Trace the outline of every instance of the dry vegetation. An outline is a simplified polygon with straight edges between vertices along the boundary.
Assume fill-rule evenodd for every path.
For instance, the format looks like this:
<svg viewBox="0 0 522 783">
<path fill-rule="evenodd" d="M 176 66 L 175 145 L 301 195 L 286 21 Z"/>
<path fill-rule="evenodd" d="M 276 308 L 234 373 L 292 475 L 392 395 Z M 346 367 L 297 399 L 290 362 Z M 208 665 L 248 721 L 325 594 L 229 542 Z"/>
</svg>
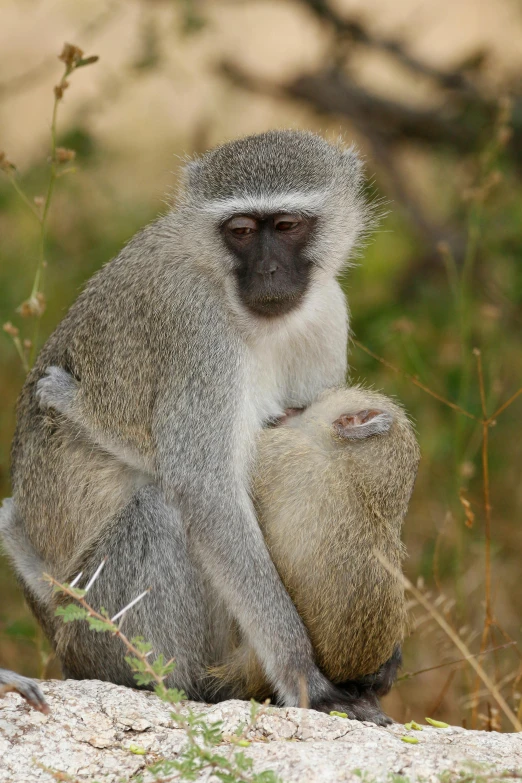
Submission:
<svg viewBox="0 0 522 783">
<path fill-rule="evenodd" d="M 385 27 L 339 3 L 305 0 L 281 3 L 243 2 L 145 2 L 135 1 L 131 12 L 118 2 L 100 2 L 92 19 L 63 23 L 80 46 L 102 52 L 101 63 L 77 75 L 73 71 L 94 61 L 73 47 L 63 49 L 58 63 L 54 54 L 19 63 L 18 70 L 0 86 L 6 115 L 30 94 L 46 93 L 45 110 L 24 108 L 20 167 L 13 169 L 10 148 L 0 158 L 4 176 L 0 184 L 0 322 L 8 324 L 0 349 L 0 497 L 9 494 L 8 451 L 14 423 L 14 403 L 28 365 L 85 279 L 117 251 L 126 239 L 162 208 L 160 200 L 170 154 L 197 151 L 222 138 L 275 125 L 303 126 L 356 138 L 376 175 L 370 196 L 391 199 L 390 211 L 357 267 L 343 280 L 351 305 L 355 338 L 351 352 L 352 375 L 400 397 L 416 420 L 423 458 L 404 537 L 409 553 L 405 571 L 411 583 L 412 633 L 405 646 L 405 670 L 386 707 L 396 719 L 405 721 L 428 715 L 474 727 L 520 729 L 522 714 L 521 594 L 518 588 L 522 542 L 520 526 L 522 447 L 519 424 L 522 402 L 522 252 L 521 223 L 522 103 L 515 68 L 480 39 L 459 54 L 456 42 L 451 61 L 421 58 L 404 28 L 399 39 L 391 17 Z M 53 672 L 48 651 L 23 603 L 7 564 L 1 560 L 0 663 L 29 675 Z M 290 22 L 304 39 L 315 41 L 314 63 L 301 52 L 281 76 L 246 57 L 232 61 L 221 40 L 231 41 L 228 26 L 254 23 L 262 30 Z M 204 104 L 178 89 L 168 95 L 176 110 L 168 121 L 151 98 L 150 126 L 159 125 L 157 145 L 118 124 L 132 103 L 165 89 L 174 49 L 185 57 L 179 84 L 193 83 L 190 65 L 201 75 Z M 133 34 L 125 68 L 116 71 L 112 60 L 121 62 L 123 47 L 114 47 L 118 26 Z M 385 97 L 377 75 L 385 63 L 396 76 L 395 89 Z M 183 117 L 185 107 L 193 119 L 190 128 Z M 102 118 L 112 116 L 112 133 Z"/>
</svg>

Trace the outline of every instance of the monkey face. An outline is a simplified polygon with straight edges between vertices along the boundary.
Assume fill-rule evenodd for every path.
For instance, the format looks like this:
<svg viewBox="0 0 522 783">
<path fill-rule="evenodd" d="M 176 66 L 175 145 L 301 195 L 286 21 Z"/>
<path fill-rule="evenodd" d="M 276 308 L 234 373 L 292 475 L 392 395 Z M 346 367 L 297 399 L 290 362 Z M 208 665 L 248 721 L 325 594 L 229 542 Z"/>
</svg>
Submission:
<svg viewBox="0 0 522 783">
<path fill-rule="evenodd" d="M 221 227 L 222 236 L 228 249 L 232 252 L 236 262 L 234 272 L 241 301 L 251 311 L 266 318 L 271 318 L 288 313 L 299 305 L 309 287 L 312 262 L 306 252 L 316 226 L 317 218 L 296 214 L 277 213 L 263 216 L 251 214 L 236 215 L 225 222 Z"/>
</svg>

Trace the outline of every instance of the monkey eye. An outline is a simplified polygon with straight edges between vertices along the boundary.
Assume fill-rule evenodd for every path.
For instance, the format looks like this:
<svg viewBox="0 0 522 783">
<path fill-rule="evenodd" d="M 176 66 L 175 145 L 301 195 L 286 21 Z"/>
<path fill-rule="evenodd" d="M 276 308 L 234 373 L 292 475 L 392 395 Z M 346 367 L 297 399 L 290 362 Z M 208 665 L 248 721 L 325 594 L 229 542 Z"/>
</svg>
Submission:
<svg viewBox="0 0 522 783">
<path fill-rule="evenodd" d="M 289 214 L 282 214 L 274 217 L 274 226 L 277 231 L 281 231 L 283 232 L 290 231 L 298 227 L 302 223 L 302 219 L 299 215 Z"/>
<path fill-rule="evenodd" d="M 258 224 L 255 219 L 245 216 L 237 216 L 230 219 L 225 225 L 226 229 L 235 235 L 240 237 L 250 235 L 258 229 Z"/>
</svg>

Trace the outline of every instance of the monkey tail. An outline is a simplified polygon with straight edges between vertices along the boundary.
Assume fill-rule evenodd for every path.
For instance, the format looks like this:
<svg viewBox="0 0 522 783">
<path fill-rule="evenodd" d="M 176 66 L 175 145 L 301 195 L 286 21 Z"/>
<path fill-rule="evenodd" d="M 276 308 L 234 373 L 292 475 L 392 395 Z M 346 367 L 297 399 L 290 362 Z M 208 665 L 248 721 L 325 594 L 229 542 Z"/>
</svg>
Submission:
<svg viewBox="0 0 522 783">
<path fill-rule="evenodd" d="M 30 591 L 37 600 L 48 603 L 52 594 L 52 586 L 43 580 L 43 574 L 50 570 L 35 550 L 27 535 L 20 515 L 12 498 L 6 498 L 0 507 L 0 538 L 5 551 L 12 563 L 17 574 L 22 581 L 24 588 Z"/>
</svg>

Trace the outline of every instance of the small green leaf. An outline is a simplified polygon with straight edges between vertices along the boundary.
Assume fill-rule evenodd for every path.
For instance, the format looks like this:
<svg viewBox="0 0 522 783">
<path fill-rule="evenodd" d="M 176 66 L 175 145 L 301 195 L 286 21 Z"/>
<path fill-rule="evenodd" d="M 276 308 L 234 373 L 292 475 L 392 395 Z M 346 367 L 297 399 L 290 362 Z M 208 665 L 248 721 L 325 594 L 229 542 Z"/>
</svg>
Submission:
<svg viewBox="0 0 522 783">
<path fill-rule="evenodd" d="M 246 747 L 250 747 L 251 743 L 250 741 L 243 739 L 244 740 L 239 740 L 236 744 L 241 747 L 248 748 Z"/>
<path fill-rule="evenodd" d="M 91 630 L 98 632 L 114 632 L 117 630 L 115 625 L 108 620 L 101 620 L 97 618 L 90 616 L 86 618 Z"/>
<path fill-rule="evenodd" d="M 419 724 L 414 721 L 411 721 L 411 722 L 404 724 L 405 728 L 409 730 L 413 730 L 422 731 L 423 727 Z"/>
<path fill-rule="evenodd" d="M 147 751 L 143 748 L 139 746 L 132 744 L 128 748 L 131 753 L 132 753 L 136 755 L 146 755 Z"/>
<path fill-rule="evenodd" d="M 170 689 L 166 689 L 164 693 L 163 700 L 172 704 L 176 704 L 187 699 L 186 694 L 181 690 L 172 688 Z"/>
<path fill-rule="evenodd" d="M 348 718 L 347 713 L 336 711 L 334 710 L 329 712 L 330 716 L 334 716 L 342 718 Z"/>
<path fill-rule="evenodd" d="M 425 717 L 426 722 L 432 726 L 436 728 L 449 728 L 449 724 L 446 723 L 441 721 L 438 721 L 434 719 L 427 717 Z"/>
<path fill-rule="evenodd" d="M 402 736 L 401 739 L 404 742 L 411 744 L 418 744 L 419 742 L 418 738 L 407 736 Z"/>
<path fill-rule="evenodd" d="M 58 607 L 55 612 L 55 616 L 62 617 L 64 623 L 71 622 L 77 620 L 85 620 L 88 618 L 88 614 L 87 610 L 73 603 L 67 605 Z"/>
</svg>

